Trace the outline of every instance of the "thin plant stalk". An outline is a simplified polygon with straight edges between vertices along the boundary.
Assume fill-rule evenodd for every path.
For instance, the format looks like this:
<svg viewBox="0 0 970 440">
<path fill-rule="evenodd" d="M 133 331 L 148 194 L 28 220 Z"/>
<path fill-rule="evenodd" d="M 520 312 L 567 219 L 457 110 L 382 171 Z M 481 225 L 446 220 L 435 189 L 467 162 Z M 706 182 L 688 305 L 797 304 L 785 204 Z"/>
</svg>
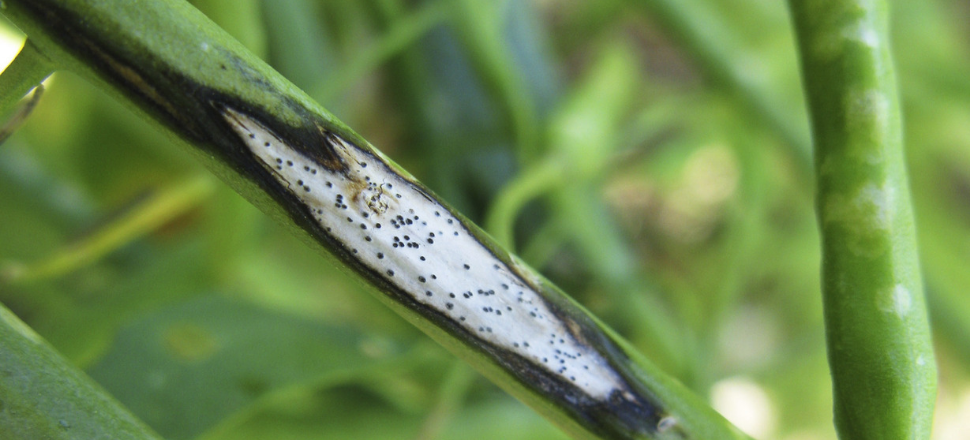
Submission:
<svg viewBox="0 0 970 440">
<path fill-rule="evenodd" d="M 936 369 L 924 299 L 903 149 L 902 122 L 888 29 L 888 4 L 882 0 L 789 0 L 795 25 L 814 134 L 818 221 L 822 237 L 822 283 L 829 362 L 833 380 L 836 428 L 843 439 L 929 439 L 936 393 Z"/>
</svg>

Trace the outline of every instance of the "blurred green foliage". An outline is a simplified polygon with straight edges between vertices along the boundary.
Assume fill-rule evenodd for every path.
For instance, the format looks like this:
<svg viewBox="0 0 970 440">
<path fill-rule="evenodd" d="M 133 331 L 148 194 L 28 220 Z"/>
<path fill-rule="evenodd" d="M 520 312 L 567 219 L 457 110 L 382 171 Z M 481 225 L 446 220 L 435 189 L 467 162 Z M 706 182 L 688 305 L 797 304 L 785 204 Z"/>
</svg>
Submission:
<svg viewBox="0 0 970 440">
<path fill-rule="evenodd" d="M 730 377 L 756 383 L 771 402 L 759 424 L 738 424 L 760 438 L 834 439 L 819 290 L 819 243 L 812 203 L 806 115 L 785 3 L 750 0 L 444 1 L 367 0 L 199 1 L 200 9 L 474 221 L 502 230 L 522 256 L 640 348 L 649 358 L 704 396 Z M 553 426 L 476 376 L 351 281 L 202 170 L 190 157 L 122 106 L 70 74 L 56 74 L 28 124 L 0 148 L 0 300 L 76 365 L 87 371 L 161 435 L 174 439 L 269 438 L 564 438 Z M 941 369 L 937 438 L 944 439 L 955 407 L 970 393 L 970 51 L 970 9 L 963 1 L 893 2 L 893 29 L 919 238 Z M 21 275 L 79 249 L 74 245 L 124 226 L 122 219 L 151 208 L 157 197 L 201 178 L 209 189 L 152 217 L 165 219 L 98 254 L 37 278 Z M 494 202 L 517 196 L 526 199 L 510 209 Z M 735 407 L 749 405 L 745 394 L 731 394 Z"/>
</svg>

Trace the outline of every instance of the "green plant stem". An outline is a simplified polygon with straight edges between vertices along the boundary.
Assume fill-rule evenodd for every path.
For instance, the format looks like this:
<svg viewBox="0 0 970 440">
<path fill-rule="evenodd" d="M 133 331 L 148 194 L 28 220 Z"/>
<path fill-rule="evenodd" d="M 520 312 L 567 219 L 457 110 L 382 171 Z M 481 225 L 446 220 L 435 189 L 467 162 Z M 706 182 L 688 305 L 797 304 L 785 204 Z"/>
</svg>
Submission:
<svg viewBox="0 0 970 440">
<path fill-rule="evenodd" d="M 833 379 L 836 427 L 843 439 L 929 439 L 936 393 L 936 370 L 925 306 L 915 238 L 915 230 L 903 154 L 902 125 L 888 31 L 888 8 L 885 1 L 789 0 L 798 40 L 816 147 L 817 209 L 823 244 L 823 296 L 829 359 Z"/>
<path fill-rule="evenodd" d="M 557 215 L 566 219 L 561 223 L 570 229 L 569 235 L 593 273 L 614 292 L 622 292 L 627 289 L 618 286 L 634 284 L 634 256 L 612 222 L 606 208 L 596 195 L 594 178 L 616 164 L 611 162 L 620 144 L 619 134 L 622 123 L 629 114 L 633 96 L 640 87 L 640 72 L 636 62 L 633 49 L 624 45 L 611 45 L 591 67 L 588 73 L 559 111 L 552 115 L 548 137 L 550 152 L 564 156 L 568 162 L 566 180 L 551 193 L 550 201 Z M 627 295 L 617 295 L 625 300 Z"/>
<path fill-rule="evenodd" d="M 438 399 L 425 420 L 418 433 L 414 436 L 414 440 L 433 440 L 439 437 L 441 433 L 447 426 L 449 420 L 460 408 L 463 400 L 474 380 L 479 377 L 474 371 L 462 362 L 456 362 L 448 371 L 440 388 Z"/>
<path fill-rule="evenodd" d="M 574 217 L 597 217 L 586 207 L 588 187 L 593 179 L 600 176 L 608 167 L 618 144 L 617 130 L 630 104 L 631 90 L 636 88 L 637 71 L 629 48 L 620 46 L 611 49 L 596 63 L 573 95 L 558 113 L 552 117 L 549 133 L 550 154 L 529 165 L 499 193 L 485 222 L 487 228 L 503 246 L 513 250 L 515 218 L 527 202 L 544 193 L 553 193 L 551 199 L 561 214 L 570 218 L 583 229 L 594 230 L 595 238 L 576 230 L 574 235 L 590 249 L 596 249 L 600 243 L 608 246 L 618 240 L 604 237 L 598 227 L 607 228 L 603 223 L 589 224 Z M 592 264 L 629 267 L 613 258 L 617 253 L 593 252 Z"/>
<path fill-rule="evenodd" d="M 803 181 L 808 181 L 811 176 L 811 147 L 808 134 L 802 123 L 775 98 L 767 92 L 758 79 L 748 73 L 748 65 L 743 62 L 748 56 L 735 37 L 726 30 L 722 20 L 696 0 L 627 0 L 645 9 L 675 38 L 679 41 L 700 67 L 707 79 L 723 86 L 732 93 L 747 110 L 758 118 L 786 144 L 790 156 Z"/>
<path fill-rule="evenodd" d="M 638 88 L 639 72 L 629 47 L 618 45 L 612 47 L 596 60 L 564 105 L 552 115 L 548 137 L 550 153 L 528 167 L 499 193 L 486 221 L 486 225 L 499 242 L 511 249 L 515 242 L 513 234 L 516 216 L 529 201 L 541 195 L 546 195 L 553 215 L 554 230 L 558 230 L 573 244 L 591 273 L 591 282 L 603 286 L 612 304 L 623 305 L 612 312 L 625 316 L 627 322 L 634 322 L 644 339 L 650 341 L 651 359 L 661 365 L 681 369 L 680 357 L 669 326 L 656 325 L 670 323 L 660 318 L 663 309 L 643 305 L 651 301 L 644 296 L 652 294 L 641 287 L 642 281 L 637 279 L 633 253 L 615 227 L 606 208 L 596 194 L 597 180 L 617 164 L 615 153 L 619 146 L 621 121 L 627 116 L 634 90 Z M 642 130 L 636 134 L 641 136 L 657 130 Z M 653 119 L 663 119 L 650 112 Z"/>
<path fill-rule="evenodd" d="M 13 440 L 22 439 L 77 440 L 100 438 L 124 440 L 159 440 L 161 439 L 85 374 L 71 365 L 54 350 L 38 335 L 0 303 L 0 364 L 3 372 L 0 378 L 0 438 Z"/>
<path fill-rule="evenodd" d="M 728 439 L 746 438 L 698 397 L 643 358 L 619 336 L 541 276 L 505 250 L 410 175 L 188 5 L 179 0 L 6 0 L 4 14 L 39 44 L 41 51 L 62 66 L 98 84 L 161 126 L 225 182 L 320 253 L 367 282 L 383 302 L 496 383 L 577 438 Z M 557 344 L 574 355 L 553 368 L 534 352 L 559 357 L 549 346 Z M 392 239 L 395 224 L 415 236 L 406 250 Z M 461 267 L 461 258 L 474 265 Z M 499 305 L 499 311 L 481 304 Z"/>
<path fill-rule="evenodd" d="M 504 14 L 509 6 L 507 2 L 497 2 L 470 0 L 459 0 L 448 3 L 453 5 L 453 23 L 455 32 L 461 37 L 472 56 L 471 60 L 481 75 L 485 84 L 494 91 L 510 118 L 511 126 L 516 138 L 520 165 L 527 165 L 540 159 L 540 141 L 539 120 L 535 105 L 527 88 L 525 81 L 513 66 L 512 57 L 502 37 L 506 20 Z"/>
<path fill-rule="evenodd" d="M 396 20 L 394 26 L 387 31 L 385 35 L 354 57 L 348 65 L 342 67 L 334 77 L 320 85 L 313 95 L 323 102 L 329 102 L 335 99 L 337 94 L 342 91 L 347 90 L 349 86 L 375 68 L 417 41 L 438 25 L 442 23 L 445 17 L 445 3 L 439 2 L 432 2 L 419 11 Z"/>
<path fill-rule="evenodd" d="M 146 199 L 102 226 L 93 232 L 55 252 L 46 259 L 17 268 L 7 268 L 0 273 L 0 281 L 15 283 L 25 283 L 42 279 L 58 277 L 78 269 L 94 262 L 110 252 L 155 229 L 196 207 L 212 192 L 214 186 L 211 178 L 206 175 L 191 178 L 152 194 Z"/>
<path fill-rule="evenodd" d="M 548 192 L 561 183 L 567 178 L 566 162 L 557 156 L 551 156 L 531 165 L 518 174 L 516 178 L 506 185 L 498 195 L 489 212 L 484 224 L 498 243 L 508 249 L 514 249 L 515 240 L 514 233 L 515 219 L 528 202 Z"/>
<path fill-rule="evenodd" d="M 19 53 L 0 75 L 0 113 L 6 113 L 24 96 L 49 76 L 54 70 L 54 66 L 49 59 L 38 51 L 31 41 L 27 40 Z"/>
</svg>

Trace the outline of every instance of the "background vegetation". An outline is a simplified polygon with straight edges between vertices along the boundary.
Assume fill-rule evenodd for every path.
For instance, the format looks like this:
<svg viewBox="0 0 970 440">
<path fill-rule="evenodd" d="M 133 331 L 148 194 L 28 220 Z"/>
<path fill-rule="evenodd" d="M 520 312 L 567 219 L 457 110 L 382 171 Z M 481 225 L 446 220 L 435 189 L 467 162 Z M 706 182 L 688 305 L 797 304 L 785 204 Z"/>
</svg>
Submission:
<svg viewBox="0 0 970 440">
<path fill-rule="evenodd" d="M 814 216 L 807 118 L 788 16 L 783 3 L 752 0 L 442 1 L 356 0 L 199 0 L 196 6 L 464 213 L 495 234 L 642 350 L 757 438 L 795 440 L 834 439 L 819 286 L 819 240 Z M 0 148 L 0 300 L 164 437 L 174 439 L 266 438 L 564 438 L 554 427 L 473 373 L 252 207 L 129 111 L 76 77 L 58 73 L 26 126 Z M 970 430 L 970 266 L 970 9 L 962 1 L 893 2 L 893 41 L 904 109 L 909 167 L 941 377 L 935 439 L 959 438 Z M 8 25 L 14 52 L 20 44 Z"/>
</svg>

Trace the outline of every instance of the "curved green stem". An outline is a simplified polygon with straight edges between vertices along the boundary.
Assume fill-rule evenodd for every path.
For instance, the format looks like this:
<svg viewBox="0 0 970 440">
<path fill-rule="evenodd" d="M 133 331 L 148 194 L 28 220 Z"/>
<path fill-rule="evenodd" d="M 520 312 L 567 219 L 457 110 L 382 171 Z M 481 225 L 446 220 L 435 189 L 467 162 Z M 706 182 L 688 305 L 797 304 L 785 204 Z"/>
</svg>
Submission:
<svg viewBox="0 0 970 440">
<path fill-rule="evenodd" d="M 842 438 L 865 439 L 929 439 L 936 393 L 936 369 L 924 302 L 913 218 L 903 152 L 902 124 L 888 30 L 888 6 L 884 0 L 789 0 L 799 43 L 816 147 L 817 209 L 823 244 L 823 293 L 829 360 L 833 378 L 836 426 Z"/>
<path fill-rule="evenodd" d="M 498 195 L 485 220 L 485 227 L 500 244 L 508 249 L 514 249 L 515 242 L 514 235 L 515 220 L 518 214 L 527 203 L 549 191 L 566 178 L 565 164 L 557 158 L 548 158 L 528 167 L 512 181 L 506 185 Z"/>
<path fill-rule="evenodd" d="M 93 232 L 55 252 L 46 259 L 15 268 L 9 267 L 0 272 L 0 282 L 25 283 L 42 279 L 57 277 L 78 269 L 94 262 L 110 252 L 155 229 L 194 208 L 212 192 L 214 186 L 211 177 L 205 175 L 191 178 L 158 192 L 151 194 L 144 200 L 116 217 Z"/>
</svg>

